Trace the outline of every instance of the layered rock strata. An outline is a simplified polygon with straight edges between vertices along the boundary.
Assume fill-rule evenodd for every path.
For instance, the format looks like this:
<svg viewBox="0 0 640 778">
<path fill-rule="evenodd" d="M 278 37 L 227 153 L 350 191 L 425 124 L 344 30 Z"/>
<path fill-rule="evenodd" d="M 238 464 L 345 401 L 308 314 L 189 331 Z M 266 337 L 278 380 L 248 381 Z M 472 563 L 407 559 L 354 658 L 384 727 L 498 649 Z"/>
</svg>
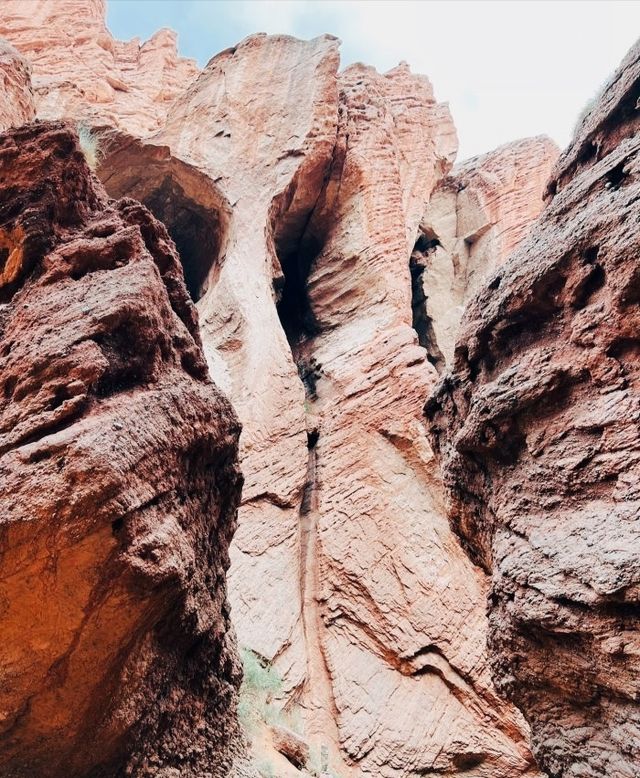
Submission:
<svg viewBox="0 0 640 778">
<path fill-rule="evenodd" d="M 544 135 L 507 144 L 493 151 L 458 164 L 438 185 L 430 198 L 420 225 L 420 233 L 412 259 L 412 273 L 417 291 L 413 298 L 416 304 L 414 319 L 430 359 L 440 370 L 452 363 L 456 336 L 464 307 L 480 287 L 484 279 L 503 263 L 525 236 L 542 209 L 544 189 L 559 154 L 557 146 Z"/>
<path fill-rule="evenodd" d="M 194 60 L 178 57 L 175 32 L 167 29 L 160 30 L 142 44 L 137 37 L 125 43 L 114 39 L 105 24 L 106 0 L 4 0 L 0 17 L 0 35 L 10 41 L 30 61 L 33 71 L 33 84 L 38 117 L 48 119 L 72 117 L 89 125 L 106 125 L 144 136 L 160 130 L 172 101 L 197 77 L 199 70 Z"/>
<path fill-rule="evenodd" d="M 446 106 L 436 103 L 428 80 L 411 74 L 404 64 L 384 75 L 358 64 L 338 75 L 338 43 L 329 35 L 306 43 L 284 36 L 253 36 L 214 58 L 200 75 L 172 55 L 163 59 L 162 78 L 144 64 L 140 45 L 111 42 L 94 52 L 96 30 L 104 30 L 103 3 L 91 3 L 89 20 L 76 21 L 77 3 L 46 1 L 2 17 L 3 30 L 22 51 L 34 53 L 39 114 L 46 116 L 57 99 L 62 112 L 82 121 L 118 128 L 102 134 L 103 164 L 98 171 L 111 195 L 138 197 L 164 222 L 179 251 L 187 288 L 200 313 L 200 331 L 211 374 L 233 402 L 244 425 L 241 450 L 246 482 L 230 578 L 233 617 L 242 643 L 274 666 L 283 679 L 280 704 L 290 713 L 300 712 L 312 753 L 339 775 L 414 776 L 432 773 L 497 778 L 536 774 L 521 717 L 493 691 L 484 652 L 486 576 L 466 558 L 448 525 L 439 473 L 422 425 L 421 406 L 438 377 L 416 313 L 430 317 L 441 293 L 443 314 L 462 304 L 480 276 L 490 243 L 503 253 L 519 238 L 520 220 L 532 218 L 551 150 L 544 140 L 530 142 L 539 152 L 539 166 L 524 162 L 524 150 L 505 151 L 462 169 L 470 203 L 465 206 L 461 186 L 443 208 L 424 210 L 446 186 L 457 144 Z M 424 236 L 441 219 L 456 226 L 441 241 L 451 254 L 470 233 L 463 221 L 482 221 L 482 242 L 461 252 L 463 291 L 455 273 L 441 290 L 436 266 L 416 289 L 413 257 L 429 255 Z M 50 66 L 30 20 L 47 18 L 65 43 L 74 41 L 74 61 L 65 67 L 61 48 Z M 130 46 L 129 91 L 102 88 L 121 65 L 124 46 Z M 156 85 L 170 81 L 170 99 L 162 100 L 149 88 L 148 73 Z M 503 236 L 502 221 L 514 206 L 519 210 Z M 39 82 L 48 67 L 54 76 Z"/>
<path fill-rule="evenodd" d="M 73 132 L 63 123 L 41 123 L 6 132 L 0 136 L 0 540 L 0 666 L 0 774 L 11 778 L 75 776 L 228 776 L 238 741 L 235 707 L 240 674 L 226 599 L 225 575 L 241 483 L 237 460 L 239 425 L 230 404 L 211 383 L 201 345 L 196 312 L 185 288 L 178 255 L 164 227 L 135 200 L 110 201 L 88 168 Z"/>
<path fill-rule="evenodd" d="M 575 139 L 556 164 L 548 189 L 548 204 L 530 234 L 504 267 L 494 273 L 466 313 L 451 374 L 445 377 L 426 408 L 443 467 L 450 500 L 452 524 L 473 559 L 493 575 L 489 603 L 489 648 L 497 687 L 520 707 L 531 724 L 534 750 L 543 770 L 555 778 L 637 777 L 640 760 L 639 612 L 640 604 L 640 341 L 639 202 L 640 194 L 640 45 L 635 45 L 578 128 Z"/>
</svg>

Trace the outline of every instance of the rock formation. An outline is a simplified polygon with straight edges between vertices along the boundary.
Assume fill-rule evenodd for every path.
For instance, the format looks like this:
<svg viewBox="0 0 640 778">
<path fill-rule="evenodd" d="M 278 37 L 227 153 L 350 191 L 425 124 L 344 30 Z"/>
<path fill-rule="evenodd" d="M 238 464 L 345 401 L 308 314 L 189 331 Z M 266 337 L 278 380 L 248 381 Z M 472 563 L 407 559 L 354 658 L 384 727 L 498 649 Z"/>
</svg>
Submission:
<svg viewBox="0 0 640 778">
<path fill-rule="evenodd" d="M 640 294 L 638 201 L 640 197 L 640 43 L 633 48 L 580 125 L 572 143 L 556 165 L 547 191 L 549 203 L 531 232 L 506 265 L 493 275 L 465 314 L 451 374 L 445 377 L 427 406 L 434 441 L 442 459 L 454 527 L 474 560 L 491 572 L 489 648 L 498 688 L 518 705 L 531 724 L 534 749 L 541 767 L 555 778 L 637 777 L 640 760 L 639 610 L 640 606 L 640 339 Z"/>
<path fill-rule="evenodd" d="M 0 773 L 7 778 L 105 776 L 229 776 L 238 737 L 235 708 L 240 673 L 226 599 L 225 574 L 241 482 L 237 461 L 238 423 L 229 403 L 210 382 L 201 346 L 196 313 L 185 289 L 177 253 L 163 226 L 135 200 L 110 201 L 87 167 L 73 132 L 63 123 L 39 123 L 0 135 L 0 412 L 0 635 Z"/>
<path fill-rule="evenodd" d="M 542 193 L 559 154 L 557 146 L 545 136 L 508 143 L 493 151 L 456 165 L 451 174 L 440 182 L 430 198 L 420 226 L 420 235 L 412 259 L 412 273 L 418 294 L 414 293 L 415 313 L 414 319 L 422 336 L 421 342 L 428 350 L 430 359 L 440 370 L 451 363 L 461 315 L 466 303 L 476 292 L 485 278 L 505 261 L 523 238 L 543 207 Z"/>
<path fill-rule="evenodd" d="M 68 130 L 58 124 L 9 134 L 3 162 L 25 171 L 5 186 L 2 266 L 5 403 L 4 515 L 11 516 L 2 539 L 25 597 L 4 591 L 10 683 L 0 689 L 6 724 L 0 766 L 19 775 L 78 775 L 228 775 L 234 750 L 233 707 L 238 676 L 224 595 L 224 573 L 238 487 L 235 418 L 206 377 L 205 363 L 243 422 L 240 452 L 246 483 L 231 555 L 230 600 L 240 642 L 283 678 L 277 699 L 286 719 L 268 728 L 281 776 L 318 763 L 337 775 L 400 778 L 434 774 L 497 778 L 537 775 L 525 721 L 492 685 L 488 654 L 499 689 L 522 709 L 533 728 L 535 751 L 549 776 L 634 776 L 639 733 L 633 658 L 638 653 L 637 420 L 637 220 L 637 49 L 587 117 L 554 172 L 544 213 L 540 196 L 557 151 L 544 137 L 517 142 L 452 168 L 457 142 L 447 107 L 436 102 L 429 82 L 402 65 L 384 74 L 358 64 L 339 72 L 338 40 L 329 35 L 307 42 L 257 34 L 213 58 L 203 71 L 177 56 L 172 34 L 161 32 L 145 44 L 115 42 L 104 25 L 104 2 L 68 0 L 11 1 L 3 7 L 0 30 L 32 63 L 38 117 L 65 116 L 103 129 L 101 178 L 109 194 L 142 200 L 168 231 L 131 200 L 111 204 L 83 167 Z M 7 127 L 33 117 L 27 66 L 10 49 L 1 53 L 6 83 L 0 117 Z M 422 404 L 447 367 L 453 369 L 427 407 L 447 490 L 423 424 Z M 33 190 L 38 220 L 24 215 L 28 176 L 45 178 L 52 186 Z M 27 640 L 17 632 L 31 603 L 45 602 Z M 25 496 L 37 473 L 46 486 L 36 503 Z M 454 348 L 463 307 L 484 286 L 465 318 L 460 345 Z M 287 729 L 300 716 L 304 738 Z"/>
<path fill-rule="evenodd" d="M 162 126 L 169 106 L 197 75 L 199 70 L 194 61 L 177 56 L 175 32 L 166 29 L 158 31 L 151 39 L 141 44 L 137 38 L 124 43 L 114 39 L 105 24 L 106 0 L 4 0 L 0 16 L 0 35 L 8 40 L 29 59 L 33 70 L 33 81 L 38 117 L 49 119 L 71 117 L 91 125 L 103 124 L 127 130 L 137 135 L 147 135 L 156 131 Z"/>
<path fill-rule="evenodd" d="M 412 327 L 412 287 L 409 260 L 429 195 L 450 169 L 457 143 L 447 108 L 435 102 L 429 82 L 402 66 L 383 76 L 364 66 L 352 66 L 337 77 L 337 42 L 328 36 L 306 43 L 282 36 L 259 35 L 216 57 L 170 111 L 165 129 L 148 142 L 112 135 L 100 173 L 109 192 L 141 198 L 166 223 L 179 248 L 200 313 L 202 335 L 212 375 L 229 394 L 243 422 L 242 453 L 246 485 L 233 549 L 230 585 L 234 620 L 242 643 L 275 665 L 284 680 L 284 709 L 300 709 L 314 750 L 329 749 L 332 768 L 340 775 L 411 776 L 435 770 L 494 778 L 535 773 L 522 721 L 493 692 L 484 653 L 484 575 L 466 559 L 447 524 L 440 482 L 421 421 L 422 401 L 438 377 Z M 206 194 L 213 180 L 223 199 Z M 540 166 L 548 165 L 549 145 L 538 141 L 545 149 Z"/>
<path fill-rule="evenodd" d="M 29 64 L 13 46 L 0 39 L 0 72 L 2 76 L 2 87 L 0 91 L 0 131 L 32 121 L 35 116 L 35 109 L 34 98 L 31 85 L 31 70 Z"/>
</svg>

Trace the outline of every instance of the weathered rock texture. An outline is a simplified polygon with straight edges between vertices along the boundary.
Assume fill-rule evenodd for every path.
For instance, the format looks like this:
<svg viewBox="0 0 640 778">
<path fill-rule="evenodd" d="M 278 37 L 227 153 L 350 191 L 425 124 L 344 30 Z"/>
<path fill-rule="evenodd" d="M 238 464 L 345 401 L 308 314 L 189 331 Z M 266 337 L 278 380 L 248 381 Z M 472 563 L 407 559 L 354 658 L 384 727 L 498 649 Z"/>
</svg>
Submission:
<svg viewBox="0 0 640 778">
<path fill-rule="evenodd" d="M 225 574 L 241 481 L 237 464 L 238 423 L 230 405 L 211 383 L 201 347 L 196 314 L 183 282 L 178 256 L 163 226 L 134 200 L 110 201 L 88 169 L 72 131 L 61 122 L 29 125 L 0 135 L 0 424 L 0 668 L 0 773 L 8 778 L 76 776 L 228 776 L 237 739 L 236 688 L 240 678 L 226 600 Z"/>
<path fill-rule="evenodd" d="M 199 70 L 194 61 L 177 56 L 175 32 L 166 29 L 160 30 L 142 45 L 137 38 L 125 43 L 114 39 L 105 24 L 106 0 L 4 0 L 0 16 L 0 35 L 7 39 L 31 61 L 38 117 L 49 119 L 72 117 L 90 124 L 107 124 L 140 135 L 151 134 L 161 127 L 172 102 L 198 74 Z"/>
<path fill-rule="evenodd" d="M 555 778 L 637 777 L 640 761 L 640 634 L 638 616 L 640 609 L 640 293 L 638 204 L 640 197 L 640 44 L 635 46 L 579 128 L 575 139 L 556 165 L 548 191 L 550 201 L 528 238 L 476 298 L 465 316 L 452 374 L 445 378 L 427 407 L 450 495 L 452 523 L 474 560 L 492 572 L 489 643 L 497 686 L 519 706 L 531 723 L 534 749 L 542 769 Z"/>
<path fill-rule="evenodd" d="M 431 196 L 420 226 L 420 235 L 412 259 L 412 272 L 418 293 L 414 298 L 417 329 L 422 331 L 421 343 L 428 349 L 430 359 L 439 369 L 451 364 L 461 315 L 467 302 L 479 288 L 485 278 L 501 265 L 525 236 L 543 206 L 543 192 L 559 153 L 557 146 L 547 138 L 542 136 L 510 143 L 484 155 L 473 158 L 455 166 L 451 174 L 441 181 Z"/>
<path fill-rule="evenodd" d="M 211 375 L 232 400 L 244 425 L 240 449 L 246 484 L 232 556 L 230 584 L 233 616 L 241 642 L 274 665 L 283 678 L 281 703 L 288 713 L 300 709 L 313 761 L 325 747 L 333 773 L 343 776 L 465 775 L 471 778 L 508 778 L 536 774 L 525 725 L 516 709 L 496 696 L 485 653 L 487 576 L 467 558 L 448 524 L 440 476 L 422 422 L 422 404 L 438 378 L 422 324 L 433 314 L 432 330 L 441 321 L 427 300 L 447 295 L 442 314 L 463 304 L 482 272 L 491 245 L 503 257 L 533 217 L 552 150 L 544 140 L 529 142 L 537 161 L 524 162 L 526 144 L 474 162 L 453 176 L 459 188 L 435 210 L 424 211 L 433 191 L 445 191 L 457 144 L 448 109 L 435 101 L 430 84 L 403 65 L 383 75 L 359 64 L 338 74 L 338 42 L 329 35 L 305 43 L 285 36 L 253 36 L 215 57 L 198 77 L 172 53 L 161 78 L 145 65 L 138 44 L 130 44 L 129 93 L 107 80 L 121 67 L 123 46 L 107 36 L 93 65 L 96 30 L 104 30 L 102 3 L 92 3 L 88 21 L 75 21 L 76 2 L 33 5 L 31 17 L 13 5 L 1 28 L 21 50 L 34 52 L 36 77 L 50 66 L 53 78 L 38 86 L 39 112 L 44 116 L 57 99 L 71 117 L 119 128 L 103 137 L 104 160 L 98 172 L 110 194 L 140 198 L 165 225 L 178 247 L 188 290 L 199 310 L 201 336 Z M 416 274 L 415 266 L 430 256 L 424 235 L 441 219 L 448 225 L 441 244 L 460 265 L 439 288 L 437 267 Z M 49 66 L 32 20 L 47 17 L 65 42 L 74 41 L 74 60 L 65 66 L 61 53 Z M 172 104 L 158 100 L 147 82 L 151 72 L 154 86 L 169 82 Z M 475 235 L 477 248 L 460 244 Z M 445 323 L 452 340 L 455 320 Z"/>
<path fill-rule="evenodd" d="M 329 36 L 306 43 L 282 36 L 254 36 L 214 59 L 171 111 L 164 131 L 146 143 L 113 137 L 100 172 L 110 192 L 138 196 L 166 220 L 187 265 L 201 268 L 190 289 L 200 309 L 201 331 L 212 374 L 233 399 L 244 425 L 242 449 L 246 486 L 232 558 L 231 585 L 234 618 L 241 642 L 274 664 L 284 679 L 284 707 L 301 707 L 312 748 L 329 747 L 333 769 L 340 775 L 411 776 L 433 771 L 495 778 L 535 773 L 522 720 L 493 691 L 485 658 L 485 576 L 468 561 L 447 524 L 440 481 L 421 421 L 422 403 L 437 377 L 412 329 L 412 290 L 409 260 L 428 197 L 450 168 L 457 145 L 447 108 L 435 102 L 429 82 L 401 66 L 383 76 L 364 66 L 353 66 L 337 77 L 337 43 Z M 178 217 L 185 209 L 194 214 L 204 205 L 202 180 L 214 180 L 225 198 L 206 209 L 217 233 L 207 264 L 199 255 L 205 227 Z M 166 202 L 178 204 L 167 217 Z"/>
<path fill-rule="evenodd" d="M 35 116 L 35 109 L 34 98 L 31 83 L 31 70 L 28 63 L 13 46 L 0 38 L 0 71 L 2 82 L 0 86 L 0 131 L 30 122 Z"/>
</svg>

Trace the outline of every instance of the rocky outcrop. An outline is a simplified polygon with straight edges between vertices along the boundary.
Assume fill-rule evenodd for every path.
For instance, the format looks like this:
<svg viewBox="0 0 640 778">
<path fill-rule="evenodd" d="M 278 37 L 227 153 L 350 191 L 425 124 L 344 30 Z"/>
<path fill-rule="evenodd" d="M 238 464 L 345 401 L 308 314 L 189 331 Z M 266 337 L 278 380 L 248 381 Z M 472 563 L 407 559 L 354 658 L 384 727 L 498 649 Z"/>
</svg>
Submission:
<svg viewBox="0 0 640 778">
<path fill-rule="evenodd" d="M 341 75 L 340 116 L 332 170 L 299 249 L 298 262 L 311 263 L 307 281 L 308 308 L 302 322 L 283 319 L 305 387 L 310 454 L 304 498 L 300 508 L 302 585 L 306 593 L 303 613 L 310 679 L 307 697 L 314 734 L 328 739 L 334 722 L 335 738 L 356 774 L 385 776 L 472 771 L 476 775 L 520 775 L 533 770 L 518 719 L 493 693 L 484 658 L 484 579 L 463 556 L 446 522 L 438 476 L 420 419 L 420 405 L 437 377 L 412 328 L 410 257 L 424 205 L 436 183 L 449 170 L 456 148 L 455 132 L 446 107 L 436 103 L 429 82 L 401 66 L 382 76 L 365 66 L 352 66 Z"/>
<path fill-rule="evenodd" d="M 187 295 L 177 254 L 163 226 L 135 200 L 110 201 L 87 167 L 72 131 L 62 123 L 43 123 L 12 130 L 0 136 L 0 518 L 0 666 L 0 774 L 13 778 L 75 776 L 228 776 L 238 737 L 235 706 L 240 675 L 226 600 L 225 574 L 241 481 L 237 464 L 238 423 L 231 407 L 209 380 L 194 307 Z"/>
<path fill-rule="evenodd" d="M 336 39 L 326 36 L 307 43 L 282 36 L 258 35 L 215 57 L 170 116 L 166 131 L 141 150 L 126 143 L 112 144 L 100 172 L 110 193 L 131 193 L 160 213 L 156 204 L 179 199 L 170 193 L 180 191 L 184 206 L 176 211 L 191 213 L 204 206 L 220 225 L 216 250 L 199 255 L 202 231 L 173 217 L 165 221 L 182 251 L 182 261 L 202 272 L 192 285 L 192 294 L 198 301 L 202 338 L 213 377 L 230 395 L 244 425 L 241 446 L 245 483 L 239 527 L 232 553 L 231 587 L 234 617 L 241 643 L 272 662 L 277 659 L 290 691 L 303 685 L 306 674 L 299 567 L 298 512 L 307 471 L 307 442 L 303 388 L 275 305 L 285 280 L 274 246 L 296 246 L 318 196 L 331 159 L 336 130 L 338 49 Z M 215 181 L 224 198 L 212 207 L 206 207 L 204 181 Z M 190 164 L 172 162 L 174 157 Z"/>
<path fill-rule="evenodd" d="M 117 89 L 102 103 L 102 84 L 121 67 L 123 44 L 110 40 L 93 66 L 95 29 L 103 29 L 102 4 L 91 4 L 90 22 L 73 20 L 75 2 L 34 4 L 33 19 L 48 18 L 62 41 L 75 40 L 72 65 L 59 58 L 48 67 L 30 19 L 21 11 L 2 19 L 17 46 L 41 59 L 55 76 L 38 87 L 41 116 L 60 98 L 62 112 L 93 125 L 112 125 L 101 137 L 103 159 L 98 171 L 110 195 L 138 197 L 165 224 L 179 251 L 188 290 L 199 311 L 200 332 L 211 375 L 232 400 L 244 425 L 240 448 L 246 481 L 238 531 L 231 549 L 230 596 L 240 641 L 283 679 L 278 702 L 285 725 L 300 719 L 310 751 L 309 768 L 346 776 L 410 777 L 432 773 L 497 778 L 538 774 L 528 747 L 528 731 L 517 710 L 494 693 L 485 655 L 487 576 L 467 558 L 447 522 L 442 483 L 423 425 L 422 404 L 436 382 L 438 365 L 416 313 L 433 315 L 424 300 L 442 294 L 444 311 L 462 304 L 481 275 L 491 244 L 503 254 L 519 239 L 520 219 L 532 219 L 552 149 L 545 140 L 530 141 L 539 156 L 533 164 L 519 147 L 471 163 L 449 178 L 456 148 L 455 131 L 446 106 L 436 103 L 430 84 L 403 65 L 384 75 L 359 64 L 338 74 L 338 42 L 329 35 L 305 43 L 286 36 L 255 35 L 215 57 L 194 81 L 174 58 L 153 85 L 170 79 L 173 103 L 158 101 L 149 89 L 140 46 L 131 44 L 131 91 Z M 444 191 L 457 180 L 456 196 L 443 202 L 455 222 L 441 244 L 462 265 L 440 289 L 436 265 L 427 274 L 425 235 L 444 215 L 432 193 Z M 296 774 L 296 766 L 280 754 L 269 730 L 277 775 Z M 502 224 L 514 208 L 518 211 L 507 228 Z M 67 81 L 83 85 L 81 95 Z"/>
<path fill-rule="evenodd" d="M 110 193 L 136 195 L 165 220 L 186 265 L 200 268 L 190 289 L 200 311 L 201 331 L 212 374 L 230 394 L 243 422 L 242 453 L 246 484 L 234 547 L 230 582 L 234 618 L 241 642 L 274 665 L 283 679 L 282 702 L 286 711 L 299 710 L 315 757 L 324 752 L 333 771 L 341 775 L 412 776 L 434 771 L 496 777 L 535 774 L 522 721 L 493 691 L 484 654 L 484 575 L 465 558 L 446 522 L 440 482 L 421 421 L 422 403 L 437 377 L 413 331 L 410 257 L 427 200 L 440 179 L 450 170 L 457 142 L 447 108 L 435 102 L 429 82 L 401 66 L 383 76 L 364 66 L 353 66 L 337 77 L 337 43 L 328 36 L 306 43 L 282 36 L 254 36 L 215 58 L 170 112 L 166 129 L 149 142 L 112 138 L 100 172 Z M 217 236 L 205 262 L 203 221 L 189 222 L 178 214 L 201 212 L 207 179 L 224 195 L 206 208 Z"/>
<path fill-rule="evenodd" d="M 548 189 L 549 203 L 525 241 L 467 308 L 453 368 L 427 405 L 433 437 L 441 457 L 450 498 L 452 523 L 472 557 L 491 573 L 489 648 L 498 687 L 522 709 L 531 725 L 534 749 L 542 769 L 555 778 L 637 777 L 640 760 L 639 612 L 640 606 L 640 440 L 637 427 L 640 416 L 640 297 L 638 200 L 640 196 L 640 46 L 636 44 L 579 127 L 575 139 L 556 165 Z"/>
<path fill-rule="evenodd" d="M 464 307 L 480 287 L 484 279 L 502 264 L 526 235 L 543 206 L 542 195 L 559 153 L 557 146 L 548 138 L 542 136 L 509 143 L 489 153 L 473 158 L 455 166 L 451 174 L 439 183 L 429 201 L 420 226 L 420 234 L 412 258 L 412 274 L 414 281 L 414 321 L 430 359 L 440 370 L 452 364 L 455 341 Z"/>
<path fill-rule="evenodd" d="M 35 109 L 34 98 L 31 83 L 31 70 L 28 63 L 15 48 L 0 38 L 0 72 L 2 79 L 2 85 L 0 89 L 0 131 L 32 121 L 35 116 Z"/>
<path fill-rule="evenodd" d="M 48 119 L 72 117 L 91 125 L 108 125 L 142 136 L 153 133 L 161 127 L 172 102 L 194 79 L 199 71 L 194 61 L 178 57 L 175 32 L 165 29 L 159 31 L 143 44 L 137 38 L 127 42 L 114 40 L 105 23 L 106 0 L 8 0 L 3 4 L 0 16 L 0 35 L 8 39 L 31 62 L 38 117 Z"/>
</svg>

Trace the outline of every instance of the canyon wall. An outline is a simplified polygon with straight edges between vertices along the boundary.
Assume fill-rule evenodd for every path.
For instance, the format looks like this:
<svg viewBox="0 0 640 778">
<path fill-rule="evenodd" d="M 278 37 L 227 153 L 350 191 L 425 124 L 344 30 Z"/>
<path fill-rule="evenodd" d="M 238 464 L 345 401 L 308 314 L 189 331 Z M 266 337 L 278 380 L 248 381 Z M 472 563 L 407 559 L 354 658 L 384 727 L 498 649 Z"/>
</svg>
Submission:
<svg viewBox="0 0 640 778">
<path fill-rule="evenodd" d="M 17 778 L 32 776 L 228 776 L 235 752 L 241 750 L 235 712 L 240 673 L 229 616 L 225 575 L 241 484 L 237 458 L 239 425 L 230 404 L 211 383 L 202 350 L 195 308 L 187 295 L 177 254 L 163 226 L 135 200 L 110 201 L 88 168 L 73 131 L 63 123 L 39 123 L 0 135 L 0 303 L 0 509 L 1 684 L 0 773 Z"/>
<path fill-rule="evenodd" d="M 116 583 L 103 596 L 111 604 L 135 580 L 130 613 L 135 639 L 121 656 L 127 704 L 106 723 L 96 719 L 104 687 L 89 706 L 87 679 L 42 649 L 43 683 L 34 675 L 34 709 L 51 713 L 59 682 L 77 702 L 68 722 L 53 716 L 42 739 L 43 714 L 18 712 L 19 689 L 11 699 L 12 760 L 24 744 L 60 737 L 78 775 L 94 757 L 93 742 L 73 751 L 81 732 L 104 733 L 102 764 L 123 764 L 124 745 L 140 737 L 140 751 L 128 751 L 130 770 L 198 772 L 207 763 L 227 776 L 236 734 L 230 718 L 238 676 L 224 595 L 224 573 L 238 479 L 232 463 L 237 423 L 204 377 L 199 337 L 211 376 L 233 403 L 244 426 L 239 449 L 246 480 L 229 577 L 232 616 L 242 645 L 275 668 L 282 680 L 276 703 L 338 776 L 410 776 L 434 774 L 500 778 L 539 774 L 529 750 L 528 726 L 505 695 L 527 715 L 540 767 L 554 776 L 633 776 L 637 758 L 637 487 L 637 233 L 636 226 L 638 53 L 636 49 L 586 118 L 555 169 L 557 150 L 546 137 L 522 140 L 455 166 L 456 134 L 446 106 L 436 103 L 429 82 L 402 65 L 383 75 L 361 64 L 340 71 L 337 39 L 255 35 L 213 58 L 203 71 L 177 56 L 173 35 L 161 32 L 145 44 L 115 42 L 104 25 L 104 3 L 9 1 L 0 30 L 32 63 L 35 102 L 29 92 L 27 64 L 3 48 L 5 125 L 62 114 L 102 129 L 100 175 L 110 195 L 137 197 L 164 223 L 179 252 L 187 289 L 199 312 L 199 336 L 167 233 L 132 203 L 98 205 L 125 229 L 139 229 L 164 279 L 139 327 L 143 335 L 160 315 L 160 369 L 160 427 L 111 465 L 123 480 L 143 454 L 148 460 L 133 489 L 171 462 L 169 495 L 148 494 L 148 503 L 97 492 L 94 500 L 140 517 L 142 536 L 110 541 L 150 547 L 174 596 L 171 607 L 147 582 L 151 560 L 131 562 L 137 551 L 96 550 L 91 530 L 80 557 L 74 557 L 75 530 L 44 540 L 25 576 L 45 575 L 61 553 Z M 147 377 L 149 345 L 125 346 L 117 321 L 104 358 Z M 174 693 L 156 710 L 148 721 L 130 684 L 141 676 L 148 699 L 159 700 L 157 678 Z M 116 379 L 113 391 L 136 403 L 131 419 L 147 419 L 142 390 Z M 8 236 L 3 278 L 11 296 L 27 295 L 14 275 L 16 256 Z M 182 518 L 156 541 L 158 499 Z M 445 486 L 425 428 L 421 405 L 449 369 L 428 407 L 433 441 L 444 468 Z M 110 431 L 79 468 L 102 466 Z M 57 396 L 58 384 L 37 401 L 64 408 L 75 397 Z M 179 303 L 169 324 L 161 313 L 163 293 Z M 87 389 L 87 415 L 107 412 Z M 165 387 L 172 384 L 178 410 L 167 411 Z M 65 227 L 55 233 L 61 244 L 81 238 Z M 168 571 L 175 543 L 185 564 Z M 297 767 L 278 765 L 278 778 L 299 774 Z M 542 190 L 550 174 L 549 203 L 542 215 Z M 462 312 L 477 291 L 456 346 Z M 73 648 L 94 666 L 102 657 Z M 178 483 L 190 484 L 186 508 Z"/>
<path fill-rule="evenodd" d="M 577 129 L 574 140 L 555 166 L 547 191 L 548 205 L 527 238 L 469 305 L 455 352 L 454 366 L 425 407 L 443 466 L 453 526 L 473 559 L 493 575 L 489 603 L 489 649 L 497 687 L 518 705 L 531 724 L 534 749 L 542 770 L 557 778 L 637 777 L 640 760 L 639 612 L 640 604 L 640 383 L 640 296 L 638 200 L 640 196 L 640 42 L 632 49 Z"/>
<path fill-rule="evenodd" d="M 403 65 L 384 75 L 358 64 L 338 75 L 337 41 L 327 36 L 306 43 L 282 36 L 258 35 L 215 57 L 169 112 L 165 129 L 147 142 L 111 134 L 100 173 L 109 192 L 137 196 L 165 221 L 178 246 L 200 314 L 202 335 L 212 375 L 231 397 L 243 423 L 241 450 L 246 483 L 232 555 L 230 591 L 240 642 L 273 665 L 284 680 L 280 703 L 291 716 L 300 715 L 313 751 L 329 750 L 331 768 L 340 775 L 413 776 L 432 771 L 491 777 L 536 774 L 522 721 L 493 691 L 485 656 L 485 576 L 468 561 L 448 526 L 439 476 L 421 420 L 422 403 L 438 377 L 412 326 L 412 279 L 410 260 L 430 193 L 450 171 L 456 148 L 455 131 L 446 107 L 435 102 L 430 84 Z M 521 197 L 519 172 L 529 165 L 528 220 L 535 216 L 553 148 L 539 139 L 500 153 L 508 162 L 487 169 L 494 197 Z M 223 199 L 213 202 L 204 182 L 213 180 Z M 540 151 L 538 160 L 524 162 L 531 146 Z M 494 215 L 488 230 L 502 229 Z M 473 168 L 482 181 L 482 159 Z"/>
<path fill-rule="evenodd" d="M 162 127 L 169 106 L 197 75 L 199 71 L 195 61 L 178 57 L 175 32 L 166 29 L 160 30 L 142 44 L 137 38 L 125 43 L 114 39 L 105 24 L 106 0 L 3 0 L 0 16 L 0 36 L 10 41 L 31 63 L 36 106 L 39 118 L 56 119 L 70 117 L 90 125 L 104 125 L 124 129 L 138 135 L 148 135 Z"/>
</svg>

